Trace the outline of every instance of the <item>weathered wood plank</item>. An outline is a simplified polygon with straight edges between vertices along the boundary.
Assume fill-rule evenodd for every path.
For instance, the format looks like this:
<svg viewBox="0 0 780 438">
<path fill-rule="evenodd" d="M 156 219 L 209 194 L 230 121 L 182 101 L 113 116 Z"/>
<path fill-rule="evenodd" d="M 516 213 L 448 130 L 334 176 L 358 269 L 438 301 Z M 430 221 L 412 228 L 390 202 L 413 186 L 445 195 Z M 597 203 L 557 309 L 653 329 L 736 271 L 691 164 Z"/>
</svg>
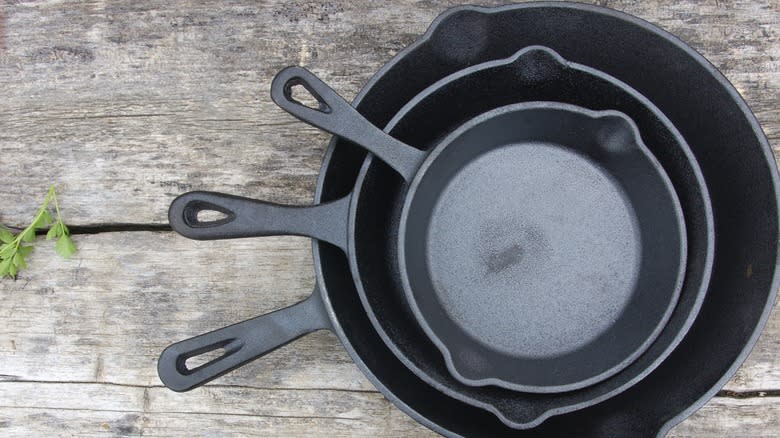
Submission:
<svg viewBox="0 0 780 438">
<path fill-rule="evenodd" d="M 0 420 L 8 424 L 5 429 L 0 422 L 0 431 L 7 437 L 29 437 L 30 427 L 39 432 L 40 436 L 121 437 L 158 437 L 189 436 L 245 437 L 249 436 L 286 438 L 293 437 L 432 437 L 439 436 L 406 418 L 390 415 L 384 418 L 336 419 L 309 417 L 275 417 L 211 414 L 194 415 L 187 413 L 154 413 L 146 414 L 84 410 L 65 410 L 49 411 L 41 409 L 19 408 L 0 413 Z"/>
<path fill-rule="evenodd" d="M 60 260 L 54 253 L 51 242 L 42 242 L 30 258 L 30 270 L 22 272 L 17 281 L 0 281 L 0 369 L 0 373 L 28 380 L 61 381 L 102 381 L 121 384 L 157 385 L 156 360 L 163 348 L 174 341 L 249 318 L 299 301 L 310 293 L 314 282 L 308 238 L 271 238 L 213 242 L 194 242 L 170 233 L 132 232 L 76 236 L 79 254 L 69 261 Z M 311 335 L 275 352 L 256 365 L 240 369 L 221 384 L 238 382 L 247 386 L 270 387 L 369 389 L 370 385 L 355 368 L 334 336 L 324 332 Z"/>
<path fill-rule="evenodd" d="M 766 326 L 753 350 L 744 364 L 724 388 L 725 390 L 739 392 L 773 390 L 780 389 L 780 300 L 775 305 Z"/>
<path fill-rule="evenodd" d="M 763 397 L 748 399 L 736 399 L 720 397 L 716 397 L 686 420 L 671 430 L 667 437 L 726 437 L 776 437 L 780 428 L 780 400 L 776 397 Z"/>
<path fill-rule="evenodd" d="M 122 1 L 3 3 L 0 16 L 0 224 L 26 224 L 50 183 L 57 183 L 65 217 L 71 224 L 165 223 L 166 207 L 174 195 L 193 189 L 210 189 L 290 203 L 309 203 L 327 136 L 294 120 L 270 103 L 268 88 L 275 71 L 289 64 L 307 65 L 350 98 L 380 65 L 422 33 L 432 18 L 455 1 L 348 2 L 343 0 L 316 2 L 268 0 L 258 3 Z M 185 435 L 200 434 L 282 436 L 421 436 L 430 434 L 384 400 L 358 371 L 333 335 L 312 334 L 203 388 L 177 395 L 160 386 L 155 367 L 160 350 L 171 342 L 296 302 L 307 295 L 313 285 L 309 241 L 301 238 L 274 238 L 229 242 L 191 242 L 170 233 L 135 232 L 76 236 L 81 252 L 71 261 L 58 260 L 49 245 L 42 245 L 19 280 L 0 282 L 0 434 L 13 436 L 92 435 Z M 629 12 L 661 25 L 691 43 L 723 71 L 752 106 L 780 157 L 780 110 L 776 104 L 780 80 L 780 4 L 772 1 L 620 1 L 599 2 Z M 739 399 L 718 397 L 672 432 L 672 436 L 779 436 L 777 397 Z M 754 352 L 726 389 L 740 393 L 780 389 L 780 318 L 776 311 Z"/>
<path fill-rule="evenodd" d="M 0 52 L 0 151 L 1 221 L 12 226 L 26 223 L 51 182 L 60 185 L 64 214 L 72 224 L 133 223 L 165 223 L 167 207 L 173 196 L 186 190 L 203 188 L 291 203 L 309 203 L 327 136 L 293 119 L 272 104 L 267 93 L 272 75 L 287 64 L 303 64 L 313 69 L 347 97 L 354 96 L 362 84 L 395 53 L 420 35 L 434 16 L 455 1 L 349 2 L 293 2 L 269 0 L 259 3 L 226 5 L 222 2 L 117 2 L 29 3 L 6 5 L 4 47 Z M 600 2 L 642 16 L 676 33 L 711 59 L 735 84 L 754 109 L 776 148 L 780 148 L 780 117 L 776 91 L 780 86 L 780 8 L 775 1 L 701 2 L 690 0 L 671 3 L 658 0 Z"/>
<path fill-rule="evenodd" d="M 17 281 L 0 281 L 0 317 L 5 322 L 0 328 L 0 373 L 30 380 L 93 381 L 126 384 L 159 384 L 154 364 L 162 348 L 173 341 L 229 324 L 294 303 L 310 293 L 314 281 L 308 239 L 277 237 L 208 242 L 191 241 L 171 233 L 127 232 L 75 236 L 80 252 L 71 260 L 61 260 L 54 253 L 49 242 L 40 242 L 30 261 L 30 269 L 21 273 Z M 289 387 L 369 389 L 370 385 L 356 372 L 334 336 L 323 332 L 305 337 L 269 356 L 260 363 L 241 369 L 221 382 L 263 387 L 281 385 Z M 740 392 L 780 389 L 780 312 L 774 312 L 753 353 L 727 389 Z"/>
<path fill-rule="evenodd" d="M 45 384 L 10 382 L 0 382 L 0 391 L 8 397 L 0 405 L 0 434 L 22 434 L 32 426 L 37 431 L 59 435 L 71 431 L 79 436 L 86 435 L 181 436 L 205 435 L 210 432 L 222 436 L 256 435 L 261 436 L 413 436 L 435 436 L 394 408 L 378 393 L 323 390 L 308 390 L 260 389 L 233 387 L 207 387 L 184 394 L 175 394 L 164 388 L 125 387 L 100 384 Z"/>
<path fill-rule="evenodd" d="M 4 52 L 0 53 L 0 91 L 5 99 L 0 111 L 0 145 L 4 163 L 25 163 L 21 166 L 4 166 L 0 184 L 12 188 L 0 194 L 3 223 L 24 224 L 39 195 L 51 181 L 61 185 L 64 213 L 71 223 L 164 222 L 167 205 L 175 194 L 194 188 L 208 188 L 290 202 L 309 202 L 327 136 L 296 121 L 274 106 L 267 94 L 272 74 L 288 64 L 305 64 L 322 75 L 348 97 L 354 95 L 363 82 L 398 49 L 409 43 L 423 31 L 428 19 L 410 20 L 423 10 L 430 17 L 437 9 L 409 2 L 380 9 L 381 3 L 339 2 L 312 4 L 305 2 L 268 1 L 259 4 L 227 6 L 222 2 L 152 3 L 76 3 L 65 7 L 47 4 L 8 6 Z M 389 22 L 399 24 L 392 35 L 379 31 Z"/>
<path fill-rule="evenodd" d="M 173 341 L 242 320 L 300 300 L 309 292 L 313 283 L 308 240 L 300 238 L 269 238 L 195 243 L 172 233 L 128 232 L 75 236 L 80 250 L 72 260 L 60 260 L 46 241 L 31 255 L 29 271 L 23 271 L 18 280 L 0 282 L 0 374 L 0 413 L 11 416 L 3 406 L 14 407 L 12 422 L 19 431 L 19 421 L 31 421 L 43 430 L 58 421 L 83 421 L 84 409 L 111 409 L 135 415 L 148 414 L 138 407 L 151 404 L 162 414 L 149 416 L 149 434 L 170 415 L 186 423 L 219 428 L 222 433 L 240 434 L 256 426 L 260 435 L 296 433 L 318 424 L 336 434 L 393 434 L 402 430 L 391 428 L 411 422 L 385 402 L 356 368 L 333 335 L 323 332 L 309 335 L 198 390 L 179 395 L 162 387 L 156 375 L 156 360 L 161 350 Z M 780 312 L 775 312 L 755 351 L 727 388 L 740 393 L 780 388 L 780 347 Z M 687 431 L 702 437 L 712 417 L 726 418 L 725 430 L 766 417 L 751 411 L 752 399 L 735 399 L 719 406 Z M 317 418 L 332 414 L 331 409 L 360 410 L 372 402 L 374 407 L 360 415 L 360 427 L 341 429 Z M 311 421 L 251 420 L 236 417 L 248 415 L 270 416 L 267 405 L 294 417 L 312 417 Z M 103 423 L 120 424 L 128 417 L 102 413 L 94 417 Z M 49 396 L 73 390 L 72 399 Z M 182 424 L 169 425 L 171 434 L 181 433 Z M 373 422 L 389 418 L 393 418 L 393 427 Z M 780 433 L 780 427 L 769 422 L 768 430 Z M 84 422 L 84 427 L 98 427 Z"/>
<path fill-rule="evenodd" d="M 8 396 L 0 407 L 0 431 L 5 436 L 23 436 L 30 428 L 59 435 L 70 431 L 80 436 L 118 435 L 145 436 L 187 436 L 217 433 L 221 436 L 259 435 L 264 436 L 436 436 L 392 407 L 379 393 L 318 390 L 253 389 L 249 388 L 208 386 L 185 394 L 174 394 L 162 388 L 127 387 L 101 384 L 0 382 L 0 391 Z M 745 400 L 717 397 L 690 418 L 672 430 L 669 437 L 741 436 L 776 436 L 780 425 L 780 406 L 776 397 L 754 398 Z"/>
</svg>

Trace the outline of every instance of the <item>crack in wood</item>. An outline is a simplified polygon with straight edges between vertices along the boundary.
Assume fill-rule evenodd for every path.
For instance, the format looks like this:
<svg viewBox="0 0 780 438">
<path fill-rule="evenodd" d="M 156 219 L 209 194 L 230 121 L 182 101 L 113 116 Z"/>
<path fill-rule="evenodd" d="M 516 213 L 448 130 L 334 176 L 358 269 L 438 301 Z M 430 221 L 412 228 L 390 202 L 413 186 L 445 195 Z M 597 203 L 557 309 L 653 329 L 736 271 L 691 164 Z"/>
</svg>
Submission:
<svg viewBox="0 0 780 438">
<path fill-rule="evenodd" d="M 718 397 L 739 399 L 760 398 L 776 397 L 780 397 L 780 389 L 769 389 L 767 390 L 736 391 L 728 390 L 722 390 L 717 393 Z"/>
<path fill-rule="evenodd" d="M 160 411 L 148 411 L 149 414 L 189 415 L 212 416 L 248 417 L 263 418 L 294 419 L 313 419 L 357 421 L 363 420 L 357 417 L 330 416 L 306 415 L 280 415 L 245 413 L 213 412 L 191 411 L 176 411 L 162 410 Z M 123 410 L 113 409 L 83 408 L 58 407 L 40 406 L 12 406 L 0 405 L 0 409 L 46 409 L 62 411 L 101 412 L 126 413 L 133 413 L 144 414 L 144 410 L 122 409 Z"/>
<path fill-rule="evenodd" d="M 120 232 L 170 232 L 172 229 L 169 224 L 153 223 L 141 224 L 143 223 L 106 223 L 102 224 L 67 225 L 71 235 L 97 234 L 101 233 Z M 4 227 L 15 233 L 21 232 L 24 228 L 8 225 L 4 225 Z M 36 235 L 46 235 L 48 229 L 36 230 Z"/>
<path fill-rule="evenodd" d="M 69 226 L 72 235 L 87 234 L 94 234 L 114 232 L 170 232 L 172 230 L 169 224 L 143 224 L 121 223 L 107 223 L 105 224 L 93 224 L 73 226 Z"/>
<path fill-rule="evenodd" d="M 61 385 L 103 385 L 144 389 L 144 404 L 146 408 L 149 401 L 148 389 L 167 388 L 163 385 L 143 385 L 101 381 L 58 381 L 36 380 L 21 379 L 17 376 L 11 375 L 0 374 L 0 384 L 7 383 L 27 383 Z M 316 387 L 305 388 L 289 387 L 268 387 L 247 385 L 227 384 L 209 384 L 204 387 L 216 389 L 239 389 L 269 391 L 313 391 L 355 393 L 380 393 L 374 389 L 354 389 L 338 388 Z M 716 397 L 739 399 L 780 397 L 780 389 L 757 389 L 759 390 L 742 391 L 722 390 L 717 393 Z"/>
<path fill-rule="evenodd" d="M 86 114 L 78 116 L 60 117 L 51 117 L 41 118 L 37 120 L 44 121 L 69 120 L 99 119 L 122 118 L 132 118 L 155 117 L 175 116 L 175 113 L 140 113 L 138 114 L 110 114 L 94 115 Z"/>
<path fill-rule="evenodd" d="M 343 388 L 309 387 L 304 388 L 294 387 L 268 387 L 248 385 L 228 384 L 215 384 L 211 383 L 204 386 L 204 388 L 223 389 L 240 389 L 264 391 L 316 391 L 346 393 L 352 393 L 379 394 L 379 391 L 375 389 L 355 389 Z M 121 383 L 104 381 L 54 381 L 31 379 L 22 379 L 17 376 L 0 375 L 0 386 L 4 383 L 29 383 L 59 385 L 104 385 L 131 388 L 147 389 L 167 388 L 163 385 L 145 385 Z"/>
</svg>

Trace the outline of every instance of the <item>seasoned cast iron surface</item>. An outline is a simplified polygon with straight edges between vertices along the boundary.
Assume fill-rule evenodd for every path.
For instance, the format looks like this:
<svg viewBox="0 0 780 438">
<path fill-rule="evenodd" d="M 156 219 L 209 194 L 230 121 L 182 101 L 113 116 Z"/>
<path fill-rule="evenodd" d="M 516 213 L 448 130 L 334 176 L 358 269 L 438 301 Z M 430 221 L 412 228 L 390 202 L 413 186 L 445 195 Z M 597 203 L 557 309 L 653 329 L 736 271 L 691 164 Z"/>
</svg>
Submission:
<svg viewBox="0 0 780 438">
<path fill-rule="evenodd" d="M 600 405 L 548 421 L 528 434 L 559 433 L 599 436 L 662 434 L 707 400 L 725 383 L 744 359 L 764 323 L 775 294 L 775 268 L 777 256 L 777 210 L 776 173 L 765 137 L 739 95 L 710 64 L 674 37 L 638 19 L 606 9 L 591 6 L 554 3 L 531 3 L 493 9 L 466 7 L 450 11 L 438 19 L 424 39 L 380 71 L 354 103 L 370 120 L 381 126 L 409 99 L 439 78 L 475 62 L 507 57 L 519 47 L 536 44 L 548 45 L 568 59 L 603 70 L 634 87 L 661 108 L 689 142 L 703 170 L 713 200 L 719 248 L 710 289 L 699 319 L 684 342 L 658 370 L 628 391 Z M 327 279 L 326 301 L 332 308 L 336 330 L 353 358 L 376 386 L 407 413 L 437 431 L 451 435 L 502 434 L 510 432 L 491 415 L 447 397 L 415 378 L 383 345 L 355 298 L 346 262 L 338 249 L 313 243 L 320 281 Z M 364 154 L 354 146 L 336 140 L 326 158 L 316 201 L 338 198 L 351 190 Z M 480 43 L 471 47 L 456 36 L 473 34 Z M 766 267 L 746 278 L 745 265 Z M 766 207 L 756 213 L 754 205 Z M 724 171 L 732 177 L 722 178 Z"/>
</svg>

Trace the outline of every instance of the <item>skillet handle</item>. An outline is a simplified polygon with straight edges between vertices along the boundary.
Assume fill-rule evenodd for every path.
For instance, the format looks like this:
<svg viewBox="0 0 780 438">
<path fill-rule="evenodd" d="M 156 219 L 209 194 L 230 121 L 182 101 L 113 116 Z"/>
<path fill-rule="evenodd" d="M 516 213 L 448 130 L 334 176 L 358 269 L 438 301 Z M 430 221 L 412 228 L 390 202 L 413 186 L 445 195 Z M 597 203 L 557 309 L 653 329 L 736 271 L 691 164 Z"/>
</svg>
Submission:
<svg viewBox="0 0 780 438">
<path fill-rule="evenodd" d="M 353 142 L 376 155 L 410 182 L 427 154 L 403 143 L 381 130 L 366 119 L 334 90 L 305 68 L 293 66 L 280 71 L 273 80 L 271 87 L 271 96 L 275 103 L 287 112 L 305 122 Z M 307 106 L 294 98 L 292 94 L 294 86 L 301 86 L 319 103 L 317 108 Z"/>
<path fill-rule="evenodd" d="M 223 375 L 247 363 L 263 356 L 310 332 L 331 327 L 327 313 L 321 300 L 319 291 L 316 286 L 311 296 L 305 300 L 289 307 L 204 334 L 172 344 L 163 351 L 158 361 L 158 375 L 165 386 L 177 392 L 189 391 Z M 223 355 L 193 369 L 187 368 L 186 361 L 190 358 L 219 349 L 225 350 Z"/>
<path fill-rule="evenodd" d="M 247 198 L 207 191 L 193 191 L 178 196 L 171 204 L 168 215 L 170 224 L 174 231 L 188 238 L 199 240 L 209 240 L 278 235 L 297 235 L 306 236 L 331 243 L 345 250 L 347 245 L 347 228 L 351 195 L 328 203 L 304 207 L 280 205 Z M 216 211 L 226 215 L 222 219 L 211 221 L 202 221 L 198 219 L 198 214 L 204 211 Z"/>
</svg>

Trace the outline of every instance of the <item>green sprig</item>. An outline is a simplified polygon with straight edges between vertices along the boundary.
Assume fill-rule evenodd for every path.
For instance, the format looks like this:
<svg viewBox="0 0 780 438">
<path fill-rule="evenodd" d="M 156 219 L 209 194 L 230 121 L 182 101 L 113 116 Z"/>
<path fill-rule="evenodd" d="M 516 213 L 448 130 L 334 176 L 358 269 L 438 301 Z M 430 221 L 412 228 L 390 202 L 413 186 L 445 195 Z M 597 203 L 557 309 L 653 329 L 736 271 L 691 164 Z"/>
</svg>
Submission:
<svg viewBox="0 0 780 438">
<path fill-rule="evenodd" d="M 32 242 L 36 240 L 36 231 L 50 226 L 45 239 L 49 240 L 56 239 L 55 251 L 64 258 L 68 258 L 76 252 L 76 248 L 70 237 L 70 231 L 63 221 L 61 215 L 54 186 L 51 186 L 46 197 L 30 225 L 15 236 L 10 230 L 0 227 L 0 268 L 0 278 L 8 276 L 14 278 L 21 269 L 27 268 L 26 258 L 33 250 Z M 50 204 L 54 205 L 56 218 L 53 218 L 49 210 Z"/>
</svg>

